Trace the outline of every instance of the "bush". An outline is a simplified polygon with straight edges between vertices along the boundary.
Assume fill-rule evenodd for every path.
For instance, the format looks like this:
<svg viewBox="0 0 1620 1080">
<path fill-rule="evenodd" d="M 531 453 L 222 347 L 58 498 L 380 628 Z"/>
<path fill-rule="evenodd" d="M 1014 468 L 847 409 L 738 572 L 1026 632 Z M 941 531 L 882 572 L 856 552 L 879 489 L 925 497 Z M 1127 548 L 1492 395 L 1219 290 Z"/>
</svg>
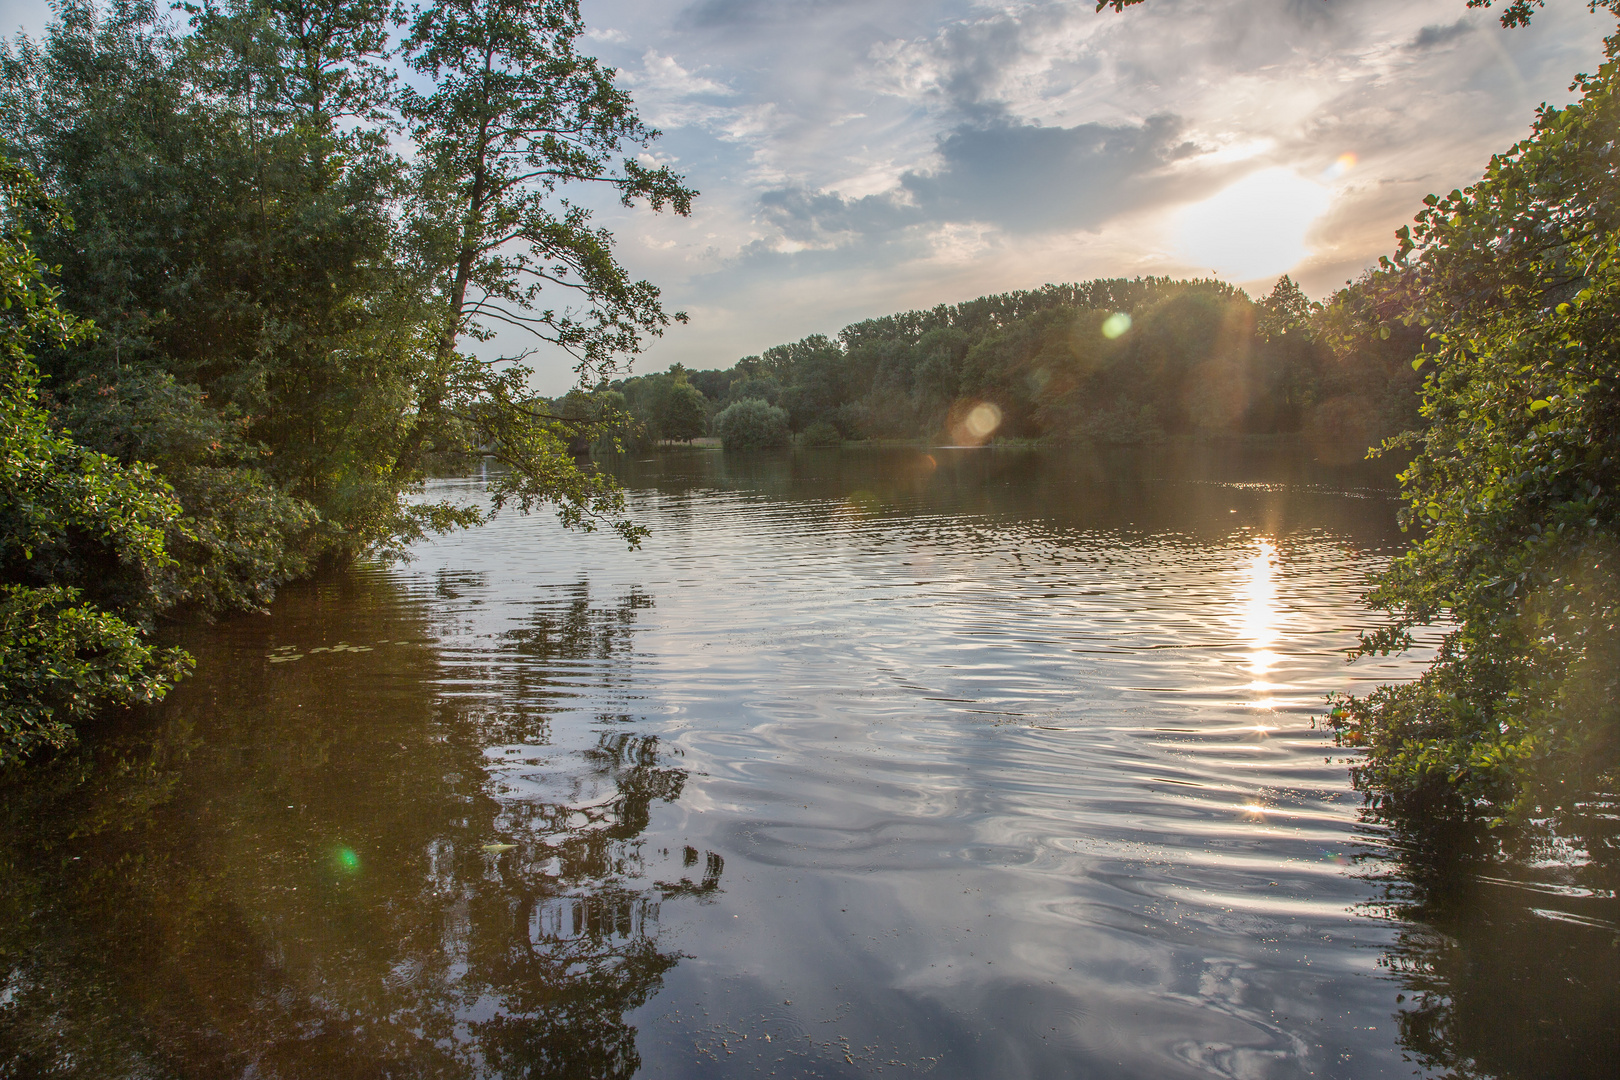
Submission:
<svg viewBox="0 0 1620 1080">
<path fill-rule="evenodd" d="M 719 413 L 714 420 L 714 429 L 726 450 L 779 448 L 787 446 L 790 438 L 787 412 L 759 399 L 746 399 L 734 403 Z"/>
<path fill-rule="evenodd" d="M 809 425 L 804 431 L 801 436 L 803 444 L 807 446 L 820 447 L 837 446 L 842 443 L 842 436 L 834 425 L 824 420 L 818 420 Z"/>
<path fill-rule="evenodd" d="M 129 704 L 159 700 L 190 663 L 182 652 L 151 647 L 146 641 L 150 618 L 167 603 L 159 584 L 173 561 L 164 547 L 165 534 L 178 527 L 181 510 L 166 485 L 144 464 L 123 465 L 53 432 L 39 400 L 38 373 L 28 347 L 40 341 L 62 345 L 84 342 L 94 329 L 58 307 L 58 293 L 44 282 L 42 265 L 27 244 L 29 234 L 15 224 L 15 212 L 32 204 L 50 219 L 54 212 L 31 175 L 0 157 L 0 770 L 44 750 L 72 744 L 75 726 L 103 703 Z"/>
</svg>

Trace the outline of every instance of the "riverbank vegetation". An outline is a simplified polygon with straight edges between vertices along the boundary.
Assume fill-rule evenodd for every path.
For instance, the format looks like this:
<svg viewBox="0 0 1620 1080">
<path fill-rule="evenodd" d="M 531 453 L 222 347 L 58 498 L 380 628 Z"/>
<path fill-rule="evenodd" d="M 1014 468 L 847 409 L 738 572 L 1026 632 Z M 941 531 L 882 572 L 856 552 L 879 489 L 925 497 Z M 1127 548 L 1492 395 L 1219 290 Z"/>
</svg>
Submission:
<svg viewBox="0 0 1620 1080">
<path fill-rule="evenodd" d="M 1597 75 L 1578 79 L 1579 101 L 1563 109 L 1542 107 L 1530 137 L 1492 161 L 1479 183 L 1441 198 L 1431 196 L 1386 271 L 1404 281 L 1409 297 L 1404 318 L 1427 327 L 1422 427 L 1388 445 L 1417 452 L 1403 479 L 1413 546 L 1378 578 L 1368 600 L 1394 620 L 1364 640 L 1365 651 L 1407 647 L 1410 628 L 1448 616 L 1454 625 L 1422 679 L 1341 702 L 1334 718 L 1344 742 L 1368 748 L 1360 784 L 1384 800 L 1460 801 L 1508 817 L 1578 817 L 1620 789 L 1620 520 L 1614 488 L 1620 483 L 1620 216 L 1614 200 L 1620 167 L 1620 35 L 1614 36 Z"/>
<path fill-rule="evenodd" d="M 638 422 L 621 437 L 648 440 L 686 438 L 670 421 L 674 387 L 690 402 L 695 389 L 711 417 L 751 399 L 780 408 L 792 433 L 821 444 L 843 439 L 922 439 L 979 444 L 991 438 L 1121 444 L 1148 442 L 1179 435 L 1308 433 L 1323 443 L 1360 450 L 1417 422 L 1419 376 L 1409 363 L 1422 345 L 1423 329 L 1387 319 L 1392 275 L 1378 270 L 1316 305 L 1286 276 L 1258 303 L 1230 284 L 1214 280 L 1106 279 L 992 296 L 854 323 L 832 338 L 818 334 L 744 358 L 726 369 L 659 373 L 616 381 L 600 390 Z"/>
<path fill-rule="evenodd" d="M 370 0 L 240 0 L 186 7 L 183 26 L 145 0 L 64 0 L 43 40 L 17 39 L 0 48 L 0 156 L 4 157 L 6 471 L 0 516 L 4 521 L 0 763 L 71 739 L 73 723 L 96 703 L 158 697 L 184 661 L 148 645 L 156 619 L 263 609 L 281 583 L 368 553 L 395 552 L 426 533 L 479 522 L 481 511 L 414 498 L 426 474 L 474 453 L 500 460 L 494 506 L 553 504 L 568 525 L 611 528 L 636 543 L 618 486 L 569 451 L 600 417 L 557 413 L 531 391 L 524 356 L 480 360 L 466 348 L 500 323 L 529 330 L 537 347 L 564 350 L 592 385 L 671 322 L 654 285 L 630 279 L 585 210 L 561 197 L 568 184 L 604 187 L 623 202 L 686 214 L 693 194 L 669 169 L 644 165 L 635 155 L 655 138 L 609 70 L 575 49 L 583 29 L 576 0 L 441 0 L 406 14 Z"/>
</svg>

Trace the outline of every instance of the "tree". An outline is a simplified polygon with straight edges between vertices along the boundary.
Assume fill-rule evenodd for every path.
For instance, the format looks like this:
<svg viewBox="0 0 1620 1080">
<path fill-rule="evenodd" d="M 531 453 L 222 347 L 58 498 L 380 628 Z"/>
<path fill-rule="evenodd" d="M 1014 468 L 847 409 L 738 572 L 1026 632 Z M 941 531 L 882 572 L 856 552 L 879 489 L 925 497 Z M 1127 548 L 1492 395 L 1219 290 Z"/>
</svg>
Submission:
<svg viewBox="0 0 1620 1080">
<path fill-rule="evenodd" d="M 159 585 L 168 560 L 163 537 L 180 512 L 165 486 L 147 466 L 125 466 L 78 446 L 53 430 L 38 403 L 38 378 L 29 347 L 41 339 L 63 344 L 88 338 L 93 327 L 63 311 L 17 218 L 20 210 L 62 228 L 68 224 L 46 201 L 34 177 L 0 157 L 0 371 L 0 767 L 74 740 L 74 725 L 106 702 L 129 704 L 160 699 L 190 663 L 182 652 L 155 648 L 145 640 L 142 623 L 164 604 Z"/>
<path fill-rule="evenodd" d="M 1410 645 L 1409 628 L 1447 617 L 1452 625 L 1434 662 L 1417 682 L 1338 702 L 1334 720 L 1344 741 L 1369 748 L 1357 781 L 1374 794 L 1395 799 L 1435 795 L 1522 818 L 1542 809 L 1567 814 L 1594 792 L 1612 791 L 1620 776 L 1620 477 L 1620 213 L 1613 198 L 1620 165 L 1620 39 L 1607 39 L 1607 60 L 1595 77 L 1579 79 L 1580 101 L 1564 109 L 1541 108 L 1530 137 L 1494 159 L 1478 184 L 1443 197 L 1430 196 L 1389 269 L 1410 276 L 1418 303 L 1412 317 L 1429 325 L 1432 345 L 1417 363 L 1434 366 L 1424 385 L 1424 430 L 1387 448 L 1415 446 L 1416 456 L 1403 477 L 1405 527 L 1422 530 L 1414 546 L 1378 578 L 1368 600 L 1394 616 L 1391 625 L 1364 638 L 1362 651 L 1388 651 Z"/>
<path fill-rule="evenodd" d="M 493 487 L 497 506 L 511 499 L 526 510 L 538 502 L 555 501 L 565 522 L 590 528 L 597 518 L 622 513 L 623 495 L 609 477 L 577 468 L 555 415 L 541 412 L 526 389 L 529 370 L 518 357 L 486 363 L 456 351 L 461 339 L 489 340 L 494 325 L 515 326 L 574 357 L 581 385 L 594 385 L 614 369 L 617 356 L 639 352 L 645 337 L 686 316 L 665 314 L 656 286 L 631 279 L 614 258 L 607 230 L 591 227 L 589 211 L 558 194 L 566 184 L 609 186 L 626 206 L 645 199 L 653 209 L 688 214 L 693 193 L 668 167 L 648 168 L 624 148 L 645 146 L 659 134 L 641 122 L 627 93 L 613 83 L 615 73 L 574 49 L 584 29 L 576 0 L 441 0 L 417 11 L 403 49 L 411 69 L 433 81 L 432 92 L 403 91 L 400 107 L 419 150 L 413 181 L 412 222 L 420 258 L 437 292 L 431 365 L 415 404 L 430 438 L 454 447 L 488 436 L 497 455 L 511 468 Z M 633 542 L 641 532 L 620 518 L 613 527 Z M 558 295 L 582 308 L 556 305 Z"/>
<path fill-rule="evenodd" d="M 410 507 L 399 498 L 421 475 L 420 463 L 409 459 L 410 396 L 419 367 L 409 285 L 398 273 L 392 209 L 400 171 L 374 128 L 337 133 L 338 120 L 367 106 L 365 100 L 300 82 L 279 8 L 261 6 L 198 13 L 191 36 L 180 37 L 146 4 L 68 2 L 42 44 L 23 40 L 1 56 L 0 139 L 33 166 L 82 227 L 43 235 L 43 253 L 69 287 L 63 302 L 102 328 L 99 342 L 41 350 L 41 363 L 63 420 L 81 422 L 98 449 L 120 455 L 136 444 L 174 486 L 213 584 L 186 597 L 213 611 L 262 606 L 280 582 L 299 575 L 320 558 L 341 560 L 407 536 L 435 509 Z M 193 559 L 171 542 L 183 573 Z"/>
<path fill-rule="evenodd" d="M 689 441 L 703 434 L 707 427 L 707 403 L 702 393 L 683 378 L 674 382 L 664 396 L 658 426 L 663 438 Z"/>
<path fill-rule="evenodd" d="M 714 431 L 721 438 L 723 449 L 767 449 L 787 446 L 791 435 L 786 412 L 759 399 L 750 398 L 735 402 L 717 414 L 714 420 Z"/>
<path fill-rule="evenodd" d="M 494 487 L 496 504 L 555 502 L 565 523 L 589 528 L 608 517 L 628 540 L 637 540 L 615 484 L 568 452 L 606 430 L 612 417 L 558 415 L 529 390 L 522 358 L 483 364 L 457 350 L 505 320 L 533 329 L 541 341 L 572 352 L 591 382 L 668 323 L 654 286 L 630 279 L 614 259 L 611 236 L 565 197 L 567 185 L 606 184 L 622 198 L 687 213 L 692 195 L 669 170 L 642 166 L 633 153 L 658 134 L 641 123 L 611 72 L 574 49 L 582 28 L 575 0 L 531 4 L 455 0 L 420 10 L 405 32 L 405 58 L 434 83 L 399 91 L 385 55 L 399 12 L 374 0 L 210 0 L 191 6 L 187 33 L 160 17 L 150 0 L 65 0 L 44 41 L 8 43 L 0 56 L 0 146 L 28 163 L 86 227 L 46 238 L 45 260 L 61 265 L 67 304 L 103 328 L 99 342 L 41 351 L 41 365 L 58 412 L 115 449 L 138 444 L 171 483 L 185 509 L 195 555 L 210 564 L 187 601 L 215 610 L 260 606 L 281 580 L 367 552 L 396 550 L 426 532 L 481 521 L 477 510 L 407 498 L 445 459 L 492 450 L 508 467 Z M 409 170 L 390 146 L 402 126 L 418 140 L 417 168 Z M 217 437 L 196 438 L 213 411 Z M 192 559 L 172 537 L 182 571 Z"/>
</svg>

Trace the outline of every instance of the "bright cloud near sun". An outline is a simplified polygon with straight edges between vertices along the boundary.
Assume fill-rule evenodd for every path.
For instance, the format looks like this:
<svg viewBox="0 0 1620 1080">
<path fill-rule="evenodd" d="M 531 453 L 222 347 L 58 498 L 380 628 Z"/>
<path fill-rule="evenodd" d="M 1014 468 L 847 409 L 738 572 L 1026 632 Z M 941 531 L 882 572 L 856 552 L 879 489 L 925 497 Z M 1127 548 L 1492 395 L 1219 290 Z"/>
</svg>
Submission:
<svg viewBox="0 0 1620 1080">
<path fill-rule="evenodd" d="M 1204 200 L 1182 208 L 1171 216 L 1172 252 L 1190 266 L 1232 281 L 1243 282 L 1276 277 L 1295 267 L 1309 256 L 1308 233 L 1332 204 L 1332 190 L 1287 168 L 1272 167 L 1249 174 Z"/>
</svg>

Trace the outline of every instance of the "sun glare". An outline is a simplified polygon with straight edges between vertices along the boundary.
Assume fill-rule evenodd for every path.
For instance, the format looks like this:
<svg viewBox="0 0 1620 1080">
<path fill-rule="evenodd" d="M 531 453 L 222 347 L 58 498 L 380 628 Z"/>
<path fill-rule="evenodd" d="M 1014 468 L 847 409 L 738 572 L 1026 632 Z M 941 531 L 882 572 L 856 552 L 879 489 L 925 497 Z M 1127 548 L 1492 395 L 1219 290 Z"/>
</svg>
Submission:
<svg viewBox="0 0 1620 1080">
<path fill-rule="evenodd" d="M 1279 636 L 1279 616 L 1276 578 L 1278 570 L 1277 548 L 1270 540 L 1256 539 L 1254 551 L 1243 574 L 1236 623 L 1248 652 L 1248 669 L 1254 679 L 1246 688 L 1254 698 L 1248 704 L 1257 707 L 1269 707 L 1271 693 L 1275 688 L 1269 673 L 1279 659 L 1273 648 Z"/>
<path fill-rule="evenodd" d="M 1310 254 L 1304 236 L 1331 203 L 1331 191 L 1321 184 L 1301 177 L 1287 169 L 1278 167 L 1255 172 L 1201 202 L 1183 208 L 1173 218 L 1173 232 L 1177 253 L 1196 268 L 1214 270 L 1221 276 L 1238 282 L 1267 278 L 1286 272 Z"/>
</svg>

